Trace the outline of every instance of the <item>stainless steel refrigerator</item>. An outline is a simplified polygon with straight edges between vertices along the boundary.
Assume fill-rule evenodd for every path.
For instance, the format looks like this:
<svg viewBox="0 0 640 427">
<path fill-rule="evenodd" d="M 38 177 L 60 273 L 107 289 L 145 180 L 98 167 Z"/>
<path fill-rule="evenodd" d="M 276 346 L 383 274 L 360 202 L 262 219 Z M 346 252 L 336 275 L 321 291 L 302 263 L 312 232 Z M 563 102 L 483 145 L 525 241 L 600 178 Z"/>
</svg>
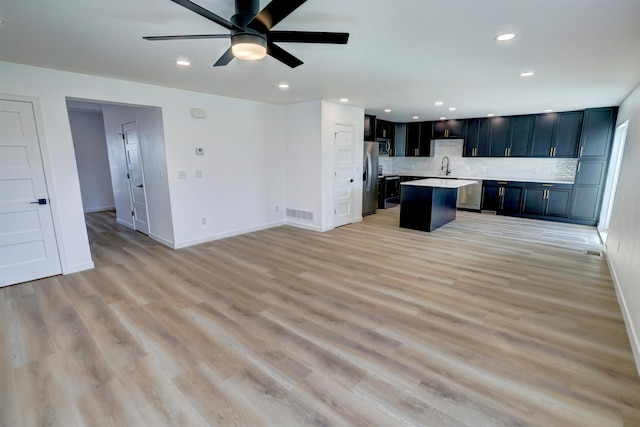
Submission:
<svg viewBox="0 0 640 427">
<path fill-rule="evenodd" d="M 378 205 L 378 142 L 374 141 L 364 141 L 364 147 L 363 170 L 363 203 L 362 214 L 363 216 L 375 213 Z"/>
</svg>

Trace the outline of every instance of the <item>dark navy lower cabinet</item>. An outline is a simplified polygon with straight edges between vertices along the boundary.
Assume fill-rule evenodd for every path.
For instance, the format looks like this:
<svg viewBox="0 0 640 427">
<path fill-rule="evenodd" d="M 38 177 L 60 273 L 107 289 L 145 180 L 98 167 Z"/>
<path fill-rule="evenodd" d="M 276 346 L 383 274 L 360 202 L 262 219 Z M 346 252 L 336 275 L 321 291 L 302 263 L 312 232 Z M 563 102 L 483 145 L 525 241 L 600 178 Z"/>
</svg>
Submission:
<svg viewBox="0 0 640 427">
<path fill-rule="evenodd" d="M 571 200 L 572 188 L 572 184 L 526 183 L 524 189 L 522 212 L 524 215 L 536 217 L 540 216 L 545 217 L 567 218 L 569 215 L 569 209 Z"/>
</svg>

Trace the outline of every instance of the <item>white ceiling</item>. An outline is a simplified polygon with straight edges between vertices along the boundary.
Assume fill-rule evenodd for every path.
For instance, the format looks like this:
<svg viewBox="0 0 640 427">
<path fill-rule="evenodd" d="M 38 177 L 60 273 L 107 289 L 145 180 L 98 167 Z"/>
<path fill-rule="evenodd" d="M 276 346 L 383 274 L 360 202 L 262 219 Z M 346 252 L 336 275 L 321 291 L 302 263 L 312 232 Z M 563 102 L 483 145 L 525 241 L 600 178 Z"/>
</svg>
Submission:
<svg viewBox="0 0 640 427">
<path fill-rule="evenodd" d="M 491 112 L 497 115 L 536 113 L 548 108 L 558 111 L 620 104 L 640 81 L 640 0 L 309 0 L 273 29 L 350 32 L 348 45 L 280 44 L 305 63 L 294 70 L 269 57 L 259 62 L 232 61 L 228 67 L 211 67 L 229 45 L 229 39 L 148 42 L 142 36 L 183 34 L 224 33 L 228 31 L 168 0 L 0 0 L 0 59 L 8 61 L 279 104 L 286 104 L 321 99 L 337 102 L 342 97 L 349 98 L 349 104 L 364 107 L 366 111 L 391 120 L 408 121 L 416 114 L 422 119 L 482 117 Z M 233 14 L 233 0 L 197 0 L 198 4 L 227 19 Z M 507 31 L 519 34 L 512 42 L 497 43 L 494 36 Z M 193 65 L 188 68 L 175 66 L 176 59 L 189 59 Z M 522 78 L 520 72 L 534 70 L 534 77 Z M 286 92 L 277 88 L 279 82 L 291 84 Z M 445 101 L 442 107 L 434 106 L 436 100 Z M 391 108 L 393 113 L 383 113 L 383 108 Z"/>
</svg>

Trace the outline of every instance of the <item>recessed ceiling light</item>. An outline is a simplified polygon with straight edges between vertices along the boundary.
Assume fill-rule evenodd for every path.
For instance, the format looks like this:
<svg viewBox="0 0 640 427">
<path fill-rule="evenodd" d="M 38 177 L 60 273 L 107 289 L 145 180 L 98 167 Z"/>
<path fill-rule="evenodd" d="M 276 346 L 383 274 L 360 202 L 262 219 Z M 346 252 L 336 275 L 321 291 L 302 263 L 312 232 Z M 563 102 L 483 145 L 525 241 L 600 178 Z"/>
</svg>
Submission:
<svg viewBox="0 0 640 427">
<path fill-rule="evenodd" d="M 450 106 L 449 111 L 456 111 L 456 107 L 451 107 Z"/>
<path fill-rule="evenodd" d="M 495 39 L 497 41 L 508 41 L 513 39 L 517 36 L 516 35 L 515 33 L 506 33 L 496 36 Z"/>
<path fill-rule="evenodd" d="M 389 113 L 393 110 L 389 109 L 385 109 L 384 111 L 385 113 Z"/>
<path fill-rule="evenodd" d="M 419 119 L 419 116 L 414 116 L 411 118 L 415 120 Z"/>
<path fill-rule="evenodd" d="M 191 64 L 192 63 L 186 60 L 177 60 L 176 63 L 177 65 L 182 66 L 190 66 Z"/>
<path fill-rule="evenodd" d="M 349 99 L 347 98 L 342 98 L 341 97 L 340 102 L 345 103 L 349 102 Z"/>
<path fill-rule="evenodd" d="M 287 89 L 289 88 L 289 84 L 285 83 L 281 83 L 277 86 L 281 89 Z"/>
<path fill-rule="evenodd" d="M 548 113 L 554 111 L 551 109 L 545 109 L 544 112 Z"/>
<path fill-rule="evenodd" d="M 526 72 L 524 72 L 520 73 L 520 76 L 523 77 L 529 77 L 534 75 L 534 72 L 530 71 Z"/>
<path fill-rule="evenodd" d="M 443 101 L 436 101 L 434 104 L 434 105 L 439 106 L 443 105 Z"/>
<path fill-rule="evenodd" d="M 490 113 L 486 115 L 489 117 L 493 117 L 496 115 L 494 113 Z"/>
<path fill-rule="evenodd" d="M 446 120 L 446 117 L 442 116 L 444 117 L 440 117 L 440 120 Z"/>
</svg>

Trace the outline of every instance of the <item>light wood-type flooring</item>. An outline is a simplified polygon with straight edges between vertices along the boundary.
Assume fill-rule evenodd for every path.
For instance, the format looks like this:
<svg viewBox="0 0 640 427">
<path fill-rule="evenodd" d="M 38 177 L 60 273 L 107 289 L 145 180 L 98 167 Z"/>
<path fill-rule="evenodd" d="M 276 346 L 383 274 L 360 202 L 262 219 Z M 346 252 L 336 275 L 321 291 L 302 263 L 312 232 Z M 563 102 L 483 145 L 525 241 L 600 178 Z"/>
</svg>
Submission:
<svg viewBox="0 0 640 427">
<path fill-rule="evenodd" d="M 115 224 L 113 212 L 87 215 L 94 269 L 0 289 L 0 425 L 5 426 L 299 426 L 640 426 L 640 381 L 605 258 L 584 253 L 600 248 L 593 228 L 549 222 L 458 212 L 458 219 L 431 234 L 398 228 L 398 207 L 365 218 L 363 222 L 320 233 L 283 226 L 174 251 L 142 235 Z"/>
</svg>

